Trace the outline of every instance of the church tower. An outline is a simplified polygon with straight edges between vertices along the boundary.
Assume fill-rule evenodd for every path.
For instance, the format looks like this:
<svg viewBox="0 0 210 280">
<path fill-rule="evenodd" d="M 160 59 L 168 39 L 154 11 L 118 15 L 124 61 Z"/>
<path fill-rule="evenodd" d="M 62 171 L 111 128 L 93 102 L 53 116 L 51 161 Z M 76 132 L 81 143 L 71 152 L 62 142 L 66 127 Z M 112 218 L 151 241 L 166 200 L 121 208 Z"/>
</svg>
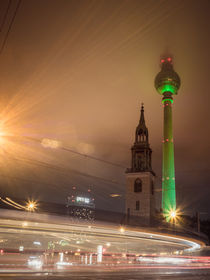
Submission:
<svg viewBox="0 0 210 280">
<path fill-rule="evenodd" d="M 154 182 L 155 174 L 152 169 L 151 161 L 152 151 L 149 144 L 149 139 L 148 130 L 145 123 L 144 112 L 144 108 L 142 104 L 139 123 L 136 129 L 135 137 L 135 141 L 131 149 L 131 168 L 126 169 L 126 204 L 127 222 L 131 224 L 133 223 L 138 224 L 150 225 L 151 218 L 154 214 L 155 209 L 154 186 Z"/>
</svg>

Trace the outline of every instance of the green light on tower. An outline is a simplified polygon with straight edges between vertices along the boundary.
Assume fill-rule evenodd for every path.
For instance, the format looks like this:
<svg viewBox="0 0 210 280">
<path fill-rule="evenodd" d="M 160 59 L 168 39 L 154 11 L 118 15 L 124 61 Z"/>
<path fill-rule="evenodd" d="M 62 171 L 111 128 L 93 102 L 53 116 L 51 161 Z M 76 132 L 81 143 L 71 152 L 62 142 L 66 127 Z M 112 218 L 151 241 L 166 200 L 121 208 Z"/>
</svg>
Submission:
<svg viewBox="0 0 210 280">
<path fill-rule="evenodd" d="M 180 86 L 180 79 L 177 73 L 173 70 L 172 59 L 169 57 L 161 60 L 161 71 L 157 75 L 155 79 L 155 87 L 158 92 L 163 96 L 162 101 L 164 108 L 164 121 L 163 144 L 163 149 L 162 172 L 162 205 L 163 213 L 167 221 L 171 220 L 170 214 L 172 211 L 176 212 L 176 201 L 175 178 L 174 155 L 173 133 L 172 118 L 172 111 L 173 95 L 177 95 L 178 90 Z"/>
</svg>

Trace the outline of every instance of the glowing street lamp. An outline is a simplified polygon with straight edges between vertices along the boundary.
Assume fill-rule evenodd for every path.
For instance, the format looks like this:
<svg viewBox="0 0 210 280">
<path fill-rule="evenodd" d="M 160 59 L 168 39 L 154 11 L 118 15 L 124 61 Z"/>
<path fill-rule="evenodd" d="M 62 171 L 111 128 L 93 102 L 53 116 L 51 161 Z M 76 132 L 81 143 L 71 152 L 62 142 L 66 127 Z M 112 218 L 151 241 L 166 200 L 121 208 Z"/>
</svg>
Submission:
<svg viewBox="0 0 210 280">
<path fill-rule="evenodd" d="M 176 211 L 177 210 L 171 210 L 169 214 L 170 218 L 172 219 L 176 219 L 177 214 Z"/>
<path fill-rule="evenodd" d="M 37 203 L 34 201 L 28 201 L 27 206 L 26 204 L 26 209 L 29 211 L 33 212 L 34 211 L 37 209 Z"/>
<path fill-rule="evenodd" d="M 179 208 L 173 209 L 173 208 L 171 209 L 166 213 L 164 217 L 165 217 L 166 221 L 175 225 L 181 224 L 180 223 L 182 219 L 183 211 Z"/>
</svg>

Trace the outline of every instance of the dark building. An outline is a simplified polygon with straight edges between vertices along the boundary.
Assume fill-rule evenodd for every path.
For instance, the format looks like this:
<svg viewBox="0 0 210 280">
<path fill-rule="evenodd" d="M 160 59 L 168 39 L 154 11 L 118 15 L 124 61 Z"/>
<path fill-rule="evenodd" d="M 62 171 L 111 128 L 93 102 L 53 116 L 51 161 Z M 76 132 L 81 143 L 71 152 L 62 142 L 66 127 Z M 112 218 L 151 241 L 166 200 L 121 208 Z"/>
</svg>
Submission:
<svg viewBox="0 0 210 280">
<path fill-rule="evenodd" d="M 69 196 L 67 198 L 67 210 L 69 215 L 75 218 L 89 220 L 94 220 L 95 216 L 95 202 L 90 189 L 88 189 L 88 192 L 82 192 L 76 189 L 78 188 L 74 187 L 73 187 L 71 192 Z"/>
</svg>

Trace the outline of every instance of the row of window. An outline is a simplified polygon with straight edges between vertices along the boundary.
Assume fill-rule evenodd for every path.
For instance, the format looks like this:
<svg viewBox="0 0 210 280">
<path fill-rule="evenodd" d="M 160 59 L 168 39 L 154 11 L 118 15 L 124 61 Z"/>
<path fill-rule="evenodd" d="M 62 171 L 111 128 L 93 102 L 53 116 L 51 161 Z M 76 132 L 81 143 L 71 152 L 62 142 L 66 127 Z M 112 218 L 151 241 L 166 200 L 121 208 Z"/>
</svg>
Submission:
<svg viewBox="0 0 210 280">
<path fill-rule="evenodd" d="M 139 193 L 137 192 L 142 192 L 142 180 L 139 178 L 138 177 L 135 181 L 134 186 L 134 192 Z M 151 193 L 153 196 L 154 192 L 154 184 L 152 180 L 151 185 Z"/>
</svg>

